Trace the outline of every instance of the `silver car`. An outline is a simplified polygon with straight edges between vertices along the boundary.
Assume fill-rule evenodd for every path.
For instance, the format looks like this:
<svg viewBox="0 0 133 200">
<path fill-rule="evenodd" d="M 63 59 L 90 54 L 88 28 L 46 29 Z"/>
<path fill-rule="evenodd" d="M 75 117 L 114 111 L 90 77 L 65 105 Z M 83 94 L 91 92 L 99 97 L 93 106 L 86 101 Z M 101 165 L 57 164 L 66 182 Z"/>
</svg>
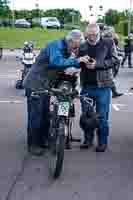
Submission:
<svg viewBox="0 0 133 200">
<path fill-rule="evenodd" d="M 23 19 L 18 19 L 17 21 L 16 19 L 15 26 L 17 28 L 30 28 L 31 26 L 31 22 L 30 24 L 27 20 Z"/>
</svg>

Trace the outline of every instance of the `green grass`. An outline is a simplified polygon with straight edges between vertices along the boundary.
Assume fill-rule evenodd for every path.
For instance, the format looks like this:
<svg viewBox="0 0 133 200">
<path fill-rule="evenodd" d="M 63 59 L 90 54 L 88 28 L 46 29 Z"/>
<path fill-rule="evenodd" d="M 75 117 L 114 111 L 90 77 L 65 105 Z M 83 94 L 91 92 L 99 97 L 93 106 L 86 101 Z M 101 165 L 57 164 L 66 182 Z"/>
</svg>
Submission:
<svg viewBox="0 0 133 200">
<path fill-rule="evenodd" d="M 20 29 L 4 28 L 0 28 L 0 45 L 2 45 L 4 49 L 5 48 L 21 48 L 23 45 L 24 41 L 29 40 L 33 41 L 36 48 L 41 48 L 49 41 L 60 38 L 60 37 L 64 37 L 68 32 L 69 31 L 61 30 L 48 30 L 36 28 L 34 29 Z"/>
<path fill-rule="evenodd" d="M 33 41 L 34 43 L 35 48 L 41 48 L 49 41 L 60 38 L 61 37 L 63 37 L 69 32 L 65 30 L 49 30 L 37 28 L 31 29 L 22 29 L 4 28 L 0 28 L 0 46 L 3 46 L 3 48 L 22 48 L 23 46 L 24 41 L 29 40 Z M 122 47 L 124 43 L 124 36 L 123 36 L 119 34 L 120 40 L 120 46 Z"/>
<path fill-rule="evenodd" d="M 125 37 L 123 35 L 119 34 L 119 45 L 122 49 L 124 45 L 124 41 Z"/>
</svg>

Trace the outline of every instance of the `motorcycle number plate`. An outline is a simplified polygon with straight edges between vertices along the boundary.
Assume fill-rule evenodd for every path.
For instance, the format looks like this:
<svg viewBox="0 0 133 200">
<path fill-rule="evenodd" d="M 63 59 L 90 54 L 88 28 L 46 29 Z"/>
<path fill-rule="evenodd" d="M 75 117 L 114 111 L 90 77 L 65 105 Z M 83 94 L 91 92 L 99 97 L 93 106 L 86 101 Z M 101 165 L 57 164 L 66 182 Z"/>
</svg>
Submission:
<svg viewBox="0 0 133 200">
<path fill-rule="evenodd" d="M 59 104 L 58 111 L 58 115 L 61 116 L 68 116 L 69 112 L 70 105 L 69 102 L 60 102 Z"/>
</svg>

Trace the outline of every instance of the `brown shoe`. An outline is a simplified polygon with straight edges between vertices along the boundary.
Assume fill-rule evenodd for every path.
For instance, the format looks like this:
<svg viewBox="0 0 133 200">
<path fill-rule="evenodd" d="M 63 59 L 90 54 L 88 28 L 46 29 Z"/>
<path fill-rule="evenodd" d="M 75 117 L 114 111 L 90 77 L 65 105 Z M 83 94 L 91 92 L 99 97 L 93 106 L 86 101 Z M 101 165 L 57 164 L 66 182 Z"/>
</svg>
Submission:
<svg viewBox="0 0 133 200">
<path fill-rule="evenodd" d="M 100 146 L 99 144 L 96 148 L 96 152 L 105 152 L 107 148 L 107 144 L 101 144 Z"/>
</svg>

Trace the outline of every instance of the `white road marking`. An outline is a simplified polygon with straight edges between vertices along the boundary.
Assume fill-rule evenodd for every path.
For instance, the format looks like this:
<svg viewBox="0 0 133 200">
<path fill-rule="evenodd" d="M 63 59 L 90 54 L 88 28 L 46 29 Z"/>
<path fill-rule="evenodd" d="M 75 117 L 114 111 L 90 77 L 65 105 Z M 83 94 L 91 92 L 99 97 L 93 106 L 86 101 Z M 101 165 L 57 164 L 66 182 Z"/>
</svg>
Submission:
<svg viewBox="0 0 133 200">
<path fill-rule="evenodd" d="M 13 79 L 18 77 L 18 75 L 16 74 L 11 74 L 9 75 L 0 75 L 0 79 Z"/>
<path fill-rule="evenodd" d="M 116 104 L 112 104 L 112 106 L 115 111 L 119 111 L 120 110 Z"/>
<path fill-rule="evenodd" d="M 0 100 L 0 103 L 10 103 L 21 104 L 25 102 L 21 100 L 20 100 Z"/>
<path fill-rule="evenodd" d="M 117 104 L 112 104 L 113 109 L 116 111 L 128 111 L 128 108 L 127 107 L 129 106 L 125 104 L 119 104 L 115 103 Z M 126 110 L 122 110 L 125 108 L 127 108 Z"/>
<path fill-rule="evenodd" d="M 116 112 L 130 112 L 129 108 L 128 110 L 128 105 L 124 104 L 116 104 L 118 103 L 114 104 L 113 102 L 112 107 Z M 6 100 L 2 99 L 0 101 L 1 104 L 7 104 L 5 103 L 12 104 L 23 104 L 25 101 L 25 99 L 21 100 L 17 99 L 6 99 L 8 100 L 4 99 Z"/>
<path fill-rule="evenodd" d="M 17 69 L 14 71 L 9 71 L 4 73 L 4 72 L 0 74 L 0 79 L 15 79 L 21 77 L 21 73 L 22 73 L 21 69 Z"/>
<path fill-rule="evenodd" d="M 127 92 L 123 94 L 127 96 L 129 95 L 133 95 L 133 92 Z"/>
</svg>

